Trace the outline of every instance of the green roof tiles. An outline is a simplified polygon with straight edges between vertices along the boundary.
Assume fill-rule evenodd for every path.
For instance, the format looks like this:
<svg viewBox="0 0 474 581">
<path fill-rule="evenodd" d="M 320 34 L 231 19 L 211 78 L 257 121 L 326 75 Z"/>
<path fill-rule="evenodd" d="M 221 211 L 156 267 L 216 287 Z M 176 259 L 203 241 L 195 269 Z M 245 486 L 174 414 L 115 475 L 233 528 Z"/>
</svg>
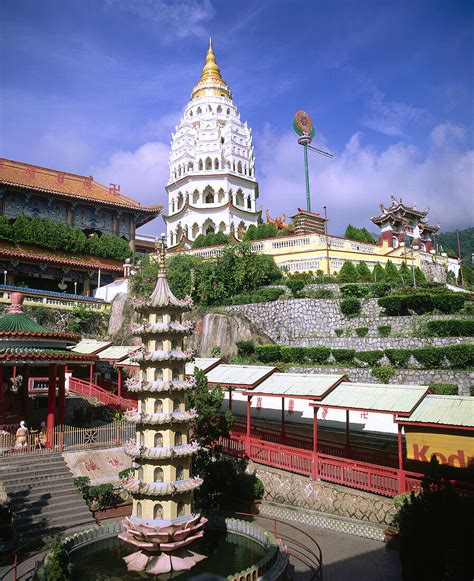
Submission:
<svg viewBox="0 0 474 581">
<path fill-rule="evenodd" d="M 23 313 L 9 313 L 0 318 L 0 332 L 6 333 L 27 332 L 32 332 L 51 333 L 51 330 L 37 323 Z"/>
<path fill-rule="evenodd" d="M 450 426 L 474 427 L 474 397 L 464 397 L 452 395 L 427 395 L 424 399 L 414 411 L 409 418 L 399 418 L 404 422 L 414 422 L 428 424 L 436 424 Z"/>
<path fill-rule="evenodd" d="M 358 383 L 343 382 L 333 390 L 318 403 L 323 407 L 332 407 L 344 409 L 357 409 L 371 411 L 389 412 L 393 413 L 408 414 L 415 407 L 428 391 L 428 386 L 406 385 L 368 384 Z"/>
</svg>

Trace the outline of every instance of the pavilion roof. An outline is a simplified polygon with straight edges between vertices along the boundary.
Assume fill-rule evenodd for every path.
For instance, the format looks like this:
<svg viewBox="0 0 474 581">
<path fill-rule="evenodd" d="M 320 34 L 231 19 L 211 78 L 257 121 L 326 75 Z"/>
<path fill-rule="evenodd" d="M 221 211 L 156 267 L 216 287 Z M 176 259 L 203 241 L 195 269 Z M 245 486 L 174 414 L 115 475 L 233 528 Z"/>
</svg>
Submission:
<svg viewBox="0 0 474 581">
<path fill-rule="evenodd" d="M 29 317 L 23 311 L 17 312 L 9 312 L 0 318 L 0 346 L 2 341 L 14 339 L 22 339 L 26 340 L 37 339 L 48 339 L 64 341 L 66 343 L 76 342 L 81 337 L 78 334 L 55 331 L 41 325 Z"/>
<path fill-rule="evenodd" d="M 137 346 L 130 345 L 122 346 L 111 345 L 97 353 L 99 360 L 107 360 L 120 362 L 128 357 L 131 350 L 137 350 Z"/>
<path fill-rule="evenodd" d="M 49 362 L 54 361 L 60 361 L 63 363 L 69 363 L 94 361 L 98 358 L 94 355 L 75 353 L 68 349 L 53 349 L 30 347 L 10 347 L 4 348 L 0 347 L 0 362 L 15 361 L 36 361 L 45 361 Z"/>
<path fill-rule="evenodd" d="M 93 339 L 82 339 L 75 345 L 70 349 L 73 351 L 80 354 L 96 354 L 112 345 L 111 341 L 100 341 Z"/>
<path fill-rule="evenodd" d="M 242 365 L 220 364 L 207 372 L 207 378 L 209 383 L 246 388 L 248 389 L 254 387 L 260 383 L 268 376 L 276 371 L 275 367 L 266 366 Z"/>
<path fill-rule="evenodd" d="M 0 257 L 4 257 L 10 259 L 22 259 L 26 261 L 37 262 L 44 262 L 61 265 L 75 267 L 79 269 L 100 269 L 106 272 L 123 272 L 123 265 L 122 261 L 94 256 L 87 254 L 72 255 L 68 253 L 58 250 L 52 250 L 33 245 L 25 244 L 16 244 L 6 241 L 0 241 Z"/>
<path fill-rule="evenodd" d="M 138 202 L 120 193 L 119 189 L 105 186 L 97 182 L 90 176 L 85 176 L 56 170 L 7 159 L 0 159 L 0 184 L 8 185 L 71 198 L 80 199 L 97 204 L 102 204 L 125 208 L 150 214 L 154 217 L 159 214 L 162 209 L 162 205 L 143 206 Z"/>
<path fill-rule="evenodd" d="M 409 417 L 397 418 L 404 424 L 436 424 L 444 426 L 474 427 L 474 397 L 465 397 L 453 395 L 434 395 L 428 394 L 421 402 Z"/>
<path fill-rule="evenodd" d="M 372 384 L 342 382 L 317 404 L 309 404 L 325 407 L 354 410 L 382 412 L 406 415 L 411 413 L 428 392 L 429 386 Z"/>
<path fill-rule="evenodd" d="M 221 358 L 195 358 L 193 362 L 186 363 L 185 370 L 185 375 L 193 375 L 196 367 L 197 368 L 205 373 L 206 373 L 210 370 L 215 367 L 223 361 Z"/>
<path fill-rule="evenodd" d="M 345 379 L 345 375 L 327 374 L 284 373 L 273 373 L 263 381 L 253 390 L 243 395 L 252 395 L 299 398 L 319 400 Z"/>
</svg>

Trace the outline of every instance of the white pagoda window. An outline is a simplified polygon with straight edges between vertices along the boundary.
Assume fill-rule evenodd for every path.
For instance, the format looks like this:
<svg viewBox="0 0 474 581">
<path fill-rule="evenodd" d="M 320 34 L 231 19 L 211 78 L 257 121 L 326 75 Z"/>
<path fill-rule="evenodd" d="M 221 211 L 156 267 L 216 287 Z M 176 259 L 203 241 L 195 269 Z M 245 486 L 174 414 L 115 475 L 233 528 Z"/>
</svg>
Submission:
<svg viewBox="0 0 474 581">
<path fill-rule="evenodd" d="M 215 158 L 214 163 L 214 169 L 217 170 L 219 169 L 219 162 L 217 158 Z"/>
<path fill-rule="evenodd" d="M 162 433 L 158 432 L 157 432 L 154 437 L 154 446 L 157 447 L 163 447 L 163 437 Z"/>
<path fill-rule="evenodd" d="M 192 238 L 195 239 L 199 234 L 199 225 L 196 223 L 194 223 L 192 227 Z"/>
<path fill-rule="evenodd" d="M 178 368 L 173 368 L 172 373 L 172 380 L 176 381 L 179 380 L 180 373 Z"/>
<path fill-rule="evenodd" d="M 140 432 L 139 438 L 140 446 L 144 446 L 145 445 L 144 438 L 144 433 L 142 432 Z"/>
<path fill-rule="evenodd" d="M 239 160 L 237 167 L 237 171 L 238 173 L 242 173 L 242 165 L 240 161 Z"/>
<path fill-rule="evenodd" d="M 208 186 L 205 190 L 205 202 L 208 203 L 214 203 L 214 192 L 212 188 Z"/>
<path fill-rule="evenodd" d="M 184 478 L 184 470 L 183 466 L 179 465 L 176 469 L 176 480 L 183 480 Z"/>
<path fill-rule="evenodd" d="M 178 431 L 178 432 L 175 433 L 174 440 L 174 444 L 175 446 L 179 446 L 182 445 L 183 441 L 183 437 L 182 433 Z"/>
<path fill-rule="evenodd" d="M 163 518 L 163 506 L 160 504 L 158 503 L 154 505 L 154 512 L 153 512 L 155 521 L 156 520 L 162 520 Z"/>
<path fill-rule="evenodd" d="M 142 507 L 141 502 L 137 502 L 136 509 L 138 519 L 142 517 Z"/>
<path fill-rule="evenodd" d="M 137 476 L 138 480 L 139 480 L 143 481 L 144 475 L 144 471 L 142 466 L 141 465 L 138 469 Z"/>
<path fill-rule="evenodd" d="M 163 413 L 163 401 L 161 400 L 155 400 L 154 405 L 154 412 L 157 413 Z"/>
<path fill-rule="evenodd" d="M 198 107 L 196 112 L 198 115 L 203 113 L 202 112 L 202 111 L 200 107 Z"/>
<path fill-rule="evenodd" d="M 203 161 L 200 159 L 198 163 L 198 168 L 201 172 L 203 169 Z"/>
<path fill-rule="evenodd" d="M 183 502 L 178 502 L 177 507 L 177 517 L 181 517 L 185 515 L 185 506 Z"/>
<path fill-rule="evenodd" d="M 193 203 L 195 204 L 199 203 L 199 192 L 196 188 L 193 193 Z"/>
<path fill-rule="evenodd" d="M 154 380 L 157 381 L 162 381 L 163 379 L 163 370 L 161 369 L 155 369 L 154 374 Z"/>
<path fill-rule="evenodd" d="M 212 162 L 210 158 L 208 158 L 210 157 L 206 158 L 205 167 L 206 170 L 212 170 Z"/>
<path fill-rule="evenodd" d="M 222 113 L 222 107 L 219 105 L 217 108 L 217 113 Z"/>
<path fill-rule="evenodd" d="M 161 467 L 157 467 L 154 471 L 154 482 L 163 482 L 164 478 L 164 475 L 163 470 Z"/>
</svg>

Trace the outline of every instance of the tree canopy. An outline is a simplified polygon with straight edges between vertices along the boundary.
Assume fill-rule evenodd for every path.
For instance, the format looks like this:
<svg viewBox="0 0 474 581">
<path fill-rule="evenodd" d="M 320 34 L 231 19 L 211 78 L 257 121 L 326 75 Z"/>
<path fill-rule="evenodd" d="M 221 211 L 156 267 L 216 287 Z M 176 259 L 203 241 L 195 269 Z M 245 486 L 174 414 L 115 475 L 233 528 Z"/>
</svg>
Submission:
<svg viewBox="0 0 474 581">
<path fill-rule="evenodd" d="M 357 241 L 371 243 L 375 243 L 376 241 L 375 239 L 366 228 L 358 228 L 349 223 L 346 229 L 344 236 L 344 238 Z"/>
</svg>

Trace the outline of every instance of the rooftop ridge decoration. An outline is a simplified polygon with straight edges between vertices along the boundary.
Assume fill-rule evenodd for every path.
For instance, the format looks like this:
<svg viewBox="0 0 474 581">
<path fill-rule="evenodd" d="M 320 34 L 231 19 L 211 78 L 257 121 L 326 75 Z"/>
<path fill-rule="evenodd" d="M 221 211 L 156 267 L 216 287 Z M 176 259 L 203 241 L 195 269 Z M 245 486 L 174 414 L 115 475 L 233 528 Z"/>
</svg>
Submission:
<svg viewBox="0 0 474 581">
<path fill-rule="evenodd" d="M 206 56 L 206 61 L 200 79 L 193 89 L 191 96 L 191 100 L 206 95 L 207 91 L 211 90 L 216 95 L 232 99 L 232 93 L 226 82 L 222 78 L 219 67 L 217 64 L 212 44 L 212 40 L 210 37 L 208 50 Z"/>
<path fill-rule="evenodd" d="M 202 485 L 202 479 L 191 473 L 191 457 L 198 449 L 198 444 L 189 441 L 188 425 L 197 412 L 186 408 L 185 392 L 194 387 L 194 381 L 185 379 L 185 363 L 193 359 L 192 352 L 183 350 L 183 337 L 192 332 L 193 325 L 181 320 L 183 313 L 192 307 L 191 299 L 180 300 L 171 292 L 166 275 L 166 248 L 164 235 L 156 244 L 159 267 L 156 285 L 150 297 L 142 297 L 134 303 L 136 310 L 145 318 L 133 328 L 134 334 L 142 337 L 143 346 L 129 356 L 141 366 L 140 379 L 130 379 L 126 386 L 138 395 L 138 409 L 127 412 L 126 419 L 136 424 L 136 438 L 126 444 L 125 452 L 135 460 L 136 476 L 127 475 L 122 484 L 132 494 L 133 502 L 132 517 L 123 520 L 124 530 L 118 537 L 137 548 L 136 552 L 125 558 L 129 570 L 153 575 L 188 570 L 205 557 L 186 548 L 195 540 L 203 536 L 203 528 L 208 519 L 192 512 L 192 491 Z"/>
</svg>

